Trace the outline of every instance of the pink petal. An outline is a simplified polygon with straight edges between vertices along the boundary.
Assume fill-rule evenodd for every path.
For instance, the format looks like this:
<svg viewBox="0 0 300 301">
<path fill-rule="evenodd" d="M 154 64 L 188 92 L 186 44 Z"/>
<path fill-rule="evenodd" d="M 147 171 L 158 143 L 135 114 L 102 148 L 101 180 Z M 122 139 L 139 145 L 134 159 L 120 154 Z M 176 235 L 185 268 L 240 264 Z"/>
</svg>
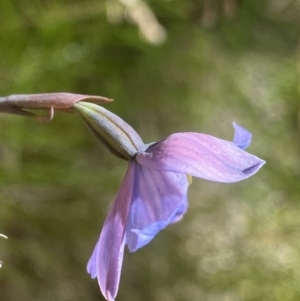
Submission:
<svg viewBox="0 0 300 301">
<path fill-rule="evenodd" d="M 131 162 L 118 193 L 105 221 L 99 240 L 91 257 L 87 265 L 87 269 L 93 279 L 97 275 L 99 285 L 102 293 L 108 301 L 115 298 L 118 290 L 122 265 L 123 260 L 124 246 L 126 241 L 125 228 L 133 192 L 134 182 L 135 162 Z"/>
<path fill-rule="evenodd" d="M 227 183 L 240 181 L 249 177 L 256 173 L 265 162 L 259 158 L 244 151 L 231 142 L 220 139 L 204 134 L 187 132 L 174 134 L 157 143 L 150 145 L 146 151 L 136 156 L 136 160 L 142 165 L 152 169 L 165 170 L 187 174 L 209 180 L 219 182 L 223 182 Z"/>
</svg>

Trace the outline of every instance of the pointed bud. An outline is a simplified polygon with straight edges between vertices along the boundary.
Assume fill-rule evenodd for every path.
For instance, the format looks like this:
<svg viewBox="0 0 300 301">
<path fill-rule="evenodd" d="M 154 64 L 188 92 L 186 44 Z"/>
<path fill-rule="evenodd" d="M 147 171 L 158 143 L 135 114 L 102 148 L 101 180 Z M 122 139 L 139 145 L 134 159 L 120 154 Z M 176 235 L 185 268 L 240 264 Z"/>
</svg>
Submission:
<svg viewBox="0 0 300 301">
<path fill-rule="evenodd" d="M 0 97 L 0 112 L 3 112 L 25 116 L 33 117 L 37 117 L 39 121 L 44 122 L 50 121 L 54 115 L 54 109 L 61 110 L 67 110 L 73 106 L 76 102 L 83 101 L 95 103 L 106 103 L 114 100 L 104 97 L 100 96 L 94 96 L 77 94 L 69 93 L 44 93 L 42 94 L 36 94 L 12 95 L 5 97 Z M 38 109 L 47 110 L 48 114 L 45 116 L 39 116 L 25 110 L 33 110 Z"/>
<path fill-rule="evenodd" d="M 135 156 L 138 152 L 144 148 L 144 144 L 142 140 L 135 130 L 128 124 L 118 116 L 100 106 L 91 103 L 82 102 L 74 104 L 73 108 L 78 111 L 87 125 L 100 141 L 104 143 L 109 150 L 118 157 L 124 159 L 128 160 Z"/>
</svg>

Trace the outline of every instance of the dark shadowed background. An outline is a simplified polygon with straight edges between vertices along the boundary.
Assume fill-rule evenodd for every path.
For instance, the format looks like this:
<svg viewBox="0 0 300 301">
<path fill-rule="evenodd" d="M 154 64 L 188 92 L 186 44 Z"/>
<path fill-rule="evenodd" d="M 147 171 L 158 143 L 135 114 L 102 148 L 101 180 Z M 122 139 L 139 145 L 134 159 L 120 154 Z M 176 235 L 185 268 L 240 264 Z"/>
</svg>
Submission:
<svg viewBox="0 0 300 301">
<path fill-rule="evenodd" d="M 149 245 L 135 253 L 126 252 L 118 300 L 127 301 L 249 301 L 300 300 L 300 99 L 299 95 L 300 37 L 300 0 L 196 0 L 192 1 L 170 0 L 84 0 L 38 0 L 32 1 L 0 0 L 0 94 L 55 92 L 59 91 L 107 96 L 115 99 L 114 103 L 105 106 L 133 125 L 146 142 L 156 141 L 174 132 L 197 131 L 230 140 L 233 134 L 232 121 L 237 122 L 253 132 L 253 142 L 248 151 L 268 161 L 255 177 L 236 184 L 223 184 L 194 179 L 189 192 L 190 208 L 184 219 L 161 232 Z M 109 206 L 117 191 L 126 169 L 127 163 L 112 156 L 91 134 L 77 115 L 57 113 L 49 124 L 41 124 L 33 119 L 0 114 L 0 232 L 9 236 L 8 240 L 0 238 L 0 259 L 4 262 L 0 272 L 0 301 L 88 301 L 104 300 L 95 280 L 91 280 L 85 269 Z"/>
</svg>

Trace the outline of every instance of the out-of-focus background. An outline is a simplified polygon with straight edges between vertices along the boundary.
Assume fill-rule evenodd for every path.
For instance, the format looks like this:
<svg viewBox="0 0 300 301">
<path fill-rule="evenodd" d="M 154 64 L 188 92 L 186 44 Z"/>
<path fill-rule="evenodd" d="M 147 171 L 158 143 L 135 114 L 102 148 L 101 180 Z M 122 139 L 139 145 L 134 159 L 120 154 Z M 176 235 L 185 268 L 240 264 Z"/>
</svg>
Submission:
<svg viewBox="0 0 300 301">
<path fill-rule="evenodd" d="M 192 1 L 170 0 L 41 0 L 29 1 L 1 0 L 0 8 L 0 95 L 62 91 L 106 96 L 116 99 L 107 108 L 121 116 L 137 130 L 146 142 L 156 141 L 174 132 L 185 131 L 203 132 L 230 140 L 233 134 L 232 120 L 253 131 L 253 142 L 248 151 L 268 161 L 255 177 L 236 184 L 223 184 L 194 179 L 189 192 L 190 208 L 183 220 L 161 232 L 149 245 L 135 253 L 126 252 L 118 300 L 129 301 L 235 301 L 250 300 L 279 301 L 300 300 L 300 99 L 299 95 L 300 37 L 300 0 L 196 0 Z M 96 281 L 90 279 L 85 267 L 98 236 L 110 203 L 117 191 L 126 169 L 127 163 L 112 156 L 91 134 L 77 115 L 57 113 L 49 124 L 41 124 L 33 119 L 0 114 L 0 232 L 9 236 L 8 240 L 0 238 L 0 259 L 4 262 L 0 272 L 0 301 L 62 301 L 103 300 Z"/>
</svg>

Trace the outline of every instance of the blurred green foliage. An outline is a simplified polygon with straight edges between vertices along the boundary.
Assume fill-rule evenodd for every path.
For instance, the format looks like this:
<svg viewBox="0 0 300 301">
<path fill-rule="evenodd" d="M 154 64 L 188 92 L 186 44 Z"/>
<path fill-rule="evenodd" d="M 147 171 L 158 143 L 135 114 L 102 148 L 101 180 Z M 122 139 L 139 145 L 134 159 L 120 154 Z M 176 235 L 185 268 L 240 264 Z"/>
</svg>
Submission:
<svg viewBox="0 0 300 301">
<path fill-rule="evenodd" d="M 208 133 L 226 139 L 232 138 L 231 122 L 235 120 L 253 132 L 254 138 L 249 151 L 266 160 L 267 164 L 256 176 L 243 182 L 230 185 L 195 179 L 190 189 L 190 210 L 182 221 L 163 231 L 146 247 L 133 254 L 126 253 L 118 300 L 211 301 L 287 301 L 300 299 L 300 123 L 299 70 L 300 0 L 204 0 L 200 1 L 160 0 L 147 1 L 53 0 L 18 1 L 1 0 L 0 5 L 0 71 L 1 95 L 63 91 L 76 93 L 101 95 L 114 98 L 115 102 L 106 106 L 133 125 L 146 142 L 154 141 L 176 131 L 195 131 Z M 90 279 L 84 268 L 99 234 L 110 202 L 116 193 L 126 169 L 126 163 L 112 156 L 94 139 L 77 115 L 57 113 L 49 124 L 40 124 L 35 120 L 7 115 L 0 115 L 0 232 L 9 236 L 8 240 L 0 239 L 0 258 L 4 263 L 0 271 L 0 301 L 103 300 L 96 281 Z"/>
</svg>

